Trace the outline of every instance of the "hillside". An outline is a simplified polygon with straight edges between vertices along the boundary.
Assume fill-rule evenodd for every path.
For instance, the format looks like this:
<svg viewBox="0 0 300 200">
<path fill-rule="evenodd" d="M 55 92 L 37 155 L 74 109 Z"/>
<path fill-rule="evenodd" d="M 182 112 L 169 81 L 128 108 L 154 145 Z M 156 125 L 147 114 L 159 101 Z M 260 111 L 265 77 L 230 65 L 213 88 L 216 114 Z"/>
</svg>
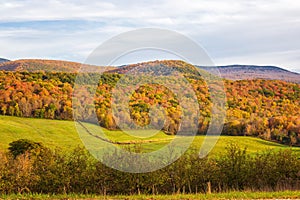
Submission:
<svg viewBox="0 0 300 200">
<path fill-rule="evenodd" d="M 129 73 L 134 75 L 144 73 L 148 75 L 161 76 L 159 75 L 167 76 L 172 74 L 176 71 L 188 76 L 200 76 L 199 72 L 201 73 L 205 73 L 205 71 L 197 69 L 196 67 L 183 61 L 179 60 L 163 60 L 159 61 L 158 60 L 154 61 L 144 62 L 140 63 L 127 65 L 120 66 L 107 72 L 112 73 L 124 74 Z"/>
<path fill-rule="evenodd" d="M 2 58 L 0 58 L 0 63 L 9 62 L 9 60 Z"/>
<path fill-rule="evenodd" d="M 216 67 L 220 73 L 223 78 L 231 80 L 243 80 L 256 79 L 279 80 L 290 82 L 300 83 L 300 74 L 283 69 L 278 67 L 272 66 L 239 65 L 230 65 L 226 66 L 208 67 L 201 66 L 197 66 L 197 67 L 210 73 L 214 73 Z M 92 65 L 87 65 L 79 63 L 66 61 L 55 60 L 25 59 L 21 60 L 11 61 L 4 59 L 0 59 L 0 70 L 11 71 L 24 71 L 35 72 L 39 71 L 52 72 L 59 72 L 74 73 L 78 71 L 81 66 L 86 66 L 90 67 Z M 127 74 L 130 70 L 131 75 L 137 72 L 133 71 L 138 68 L 139 73 L 143 72 L 142 67 L 147 73 L 147 68 L 155 66 L 160 66 L 165 70 L 163 71 L 156 72 L 165 75 L 170 74 L 171 71 L 177 70 L 184 74 L 194 75 L 199 73 L 194 66 L 179 60 L 163 60 L 161 61 L 152 61 L 115 67 L 109 67 L 109 73 Z M 164 67 L 170 67 L 168 68 L 163 68 Z"/>
<path fill-rule="evenodd" d="M 300 145 L 300 86 L 295 83 L 289 83 L 281 81 L 261 80 L 243 80 L 241 81 L 225 81 L 224 84 L 226 89 L 227 101 L 227 111 L 226 122 L 223 131 L 223 135 L 248 136 L 254 136 L 291 145 Z M 7 115 L 39 118 L 73 120 L 72 96 L 74 82 L 76 75 L 73 73 L 52 73 L 38 72 L 34 73 L 22 72 L 2 72 L 0 74 L 0 115 Z M 136 90 L 133 94 L 129 104 L 131 117 L 128 113 L 124 116 L 124 120 L 133 119 L 135 123 L 143 126 L 148 124 L 150 119 L 148 113 L 150 106 L 160 104 L 164 109 L 166 113 L 166 122 L 162 130 L 170 134 L 176 134 L 180 123 L 180 118 L 182 110 L 178 101 L 171 91 L 160 85 L 145 85 Z M 79 99 L 85 107 L 83 111 L 88 111 L 82 116 L 79 109 L 73 114 L 83 117 L 85 121 L 91 121 L 89 111 L 95 105 L 98 121 L 103 127 L 110 129 L 116 129 L 117 127 L 112 115 L 111 100 L 111 91 L 114 86 L 124 75 L 113 73 L 111 74 L 104 74 L 101 79 L 94 98 L 95 102 L 87 102 L 85 98 Z M 198 134 L 205 134 L 209 124 L 211 116 L 211 103 L 208 90 L 203 79 L 191 77 L 189 80 L 198 98 L 200 112 L 200 116 L 197 121 L 191 120 L 189 126 L 198 126 Z M 176 77 L 168 80 L 176 87 L 182 87 L 177 83 Z M 156 115 L 164 117 L 164 113 L 161 111 Z M 191 113 L 193 119 L 196 113 Z M 85 95 L 90 95 L 88 91 Z"/>
<path fill-rule="evenodd" d="M 280 80 L 289 82 L 300 83 L 300 74 L 283 69 L 279 67 L 273 66 L 266 66 L 244 65 L 234 65 L 222 66 L 210 67 L 198 66 L 198 72 L 194 65 L 187 64 L 183 61 L 177 60 L 164 60 L 160 61 L 153 61 L 121 66 L 116 69 L 109 71 L 113 73 L 125 74 L 129 72 L 132 74 L 136 73 L 137 68 L 139 72 L 147 72 L 152 67 L 162 66 L 164 70 L 156 73 L 155 75 L 166 75 L 170 74 L 171 69 L 176 70 L 182 73 L 190 75 L 196 75 L 194 74 L 205 73 L 201 70 L 203 70 L 210 73 L 214 73 L 218 70 L 222 78 L 233 80 L 246 80 L 257 79 L 276 80 Z M 164 69 L 163 67 L 168 67 Z"/>
<path fill-rule="evenodd" d="M 24 59 L 22 60 L 10 61 L 8 62 L 0 63 L 0 70 L 11 71 L 21 71 L 36 72 L 40 71 L 51 72 L 60 72 L 73 73 L 77 72 L 82 66 L 83 68 L 86 66 L 90 67 L 93 65 L 88 65 L 80 63 L 67 61 L 53 60 L 32 59 Z M 92 67 L 96 67 L 98 66 L 94 66 Z"/>
<path fill-rule="evenodd" d="M 5 116 L 0 116 L 0 151 L 7 149 L 10 142 L 20 139 L 29 139 L 37 142 L 41 142 L 47 146 L 54 149 L 58 147 L 64 151 L 72 150 L 72 149 L 83 145 L 76 130 L 74 122 L 70 121 L 41 119 L 24 118 Z M 262 140 L 258 138 L 247 137 L 221 136 L 217 144 L 213 150 L 213 153 L 219 153 L 223 152 L 225 147 L 230 143 L 236 143 L 247 148 L 247 152 L 255 152 L 270 149 L 284 149 L 289 147 L 275 143 Z M 104 130 L 112 141 L 131 142 L 141 142 L 143 148 L 147 151 L 151 151 L 166 145 L 166 141 L 171 141 L 173 137 L 166 135 L 161 132 L 152 137 L 152 140 L 158 141 L 150 144 L 142 143 L 143 139 L 130 136 L 120 131 L 114 131 Z M 192 146 L 193 149 L 199 149 L 204 139 L 204 136 L 197 136 Z M 94 125 L 88 125 L 92 128 L 98 129 L 98 127 Z M 299 152 L 300 148 L 291 148 L 295 151 Z"/>
<path fill-rule="evenodd" d="M 256 79 L 276 80 L 280 80 L 290 82 L 300 83 L 300 74 L 283 69 L 278 67 L 272 66 L 266 66 L 244 65 L 230 65 L 228 66 L 206 67 L 199 66 L 199 69 L 200 68 L 209 72 L 213 72 L 213 70 L 211 69 L 217 68 L 219 71 L 221 76 L 226 79 L 235 80 Z"/>
<path fill-rule="evenodd" d="M 199 72 L 192 66 L 182 61 L 156 61 L 125 66 L 110 71 L 102 75 L 100 80 L 93 74 L 82 74 L 78 76 L 85 76 L 89 80 L 97 78 L 98 86 L 93 101 L 88 102 L 86 98 L 79 98 L 76 102 L 72 102 L 73 87 L 77 73 L 65 72 L 53 73 L 42 70 L 38 72 L 26 72 L 21 69 L 39 69 L 37 63 L 42 63 L 45 67 L 47 63 L 54 68 L 60 68 L 63 62 L 58 62 L 57 65 L 52 65 L 53 61 L 34 61 L 35 65 L 11 69 L 20 71 L 0 71 L 0 115 L 53 119 L 73 120 L 73 113 L 85 122 L 96 122 L 92 117 L 92 110 L 95 105 L 98 123 L 105 128 L 113 130 L 118 129 L 115 119 L 113 118 L 111 100 L 112 96 L 111 92 L 119 80 L 139 80 L 141 76 L 136 76 L 134 70 L 132 77 L 123 75 L 136 66 L 141 71 L 145 70 L 152 76 L 168 75 L 172 68 L 182 72 L 192 87 L 198 99 L 200 114 L 199 118 L 195 112 L 190 112 L 190 119 L 184 127 L 180 125 L 182 113 L 188 111 L 183 109 L 175 94 L 163 85 L 167 83 L 172 84 L 175 90 L 183 87 L 176 76 L 165 79 L 163 84 L 149 84 L 143 85 L 134 91 L 129 102 L 130 113 L 123 113 L 122 120 L 133 129 L 137 125 L 144 126 L 150 124 L 149 109 L 156 104 L 162 106 L 163 110 L 157 111 L 156 116 L 161 119 L 166 118 L 162 130 L 168 134 L 176 134 L 180 127 L 188 131 L 188 127 L 197 127 L 198 134 L 205 134 L 210 124 L 212 102 L 207 85 L 202 75 L 205 71 Z M 257 79 L 255 80 L 224 80 L 224 84 L 227 100 L 226 104 L 227 110 L 224 128 L 222 134 L 237 136 L 253 136 L 290 145 L 300 146 L 300 84 L 276 80 L 269 80 Z M 83 84 L 78 89 L 84 91 L 84 95 L 90 95 L 91 90 Z M 151 71 L 147 66 L 153 67 L 158 65 L 164 67 L 162 71 Z M 189 94 L 183 91 L 186 100 L 190 98 Z M 79 108 L 73 112 L 72 103 Z M 124 96 L 124 91 L 119 91 L 120 97 Z M 186 108 L 193 106 L 189 103 L 185 104 Z M 71 65 L 66 65 L 65 71 Z M 85 113 L 80 113 L 81 108 Z M 157 119 L 157 124 L 161 123 Z"/>
</svg>

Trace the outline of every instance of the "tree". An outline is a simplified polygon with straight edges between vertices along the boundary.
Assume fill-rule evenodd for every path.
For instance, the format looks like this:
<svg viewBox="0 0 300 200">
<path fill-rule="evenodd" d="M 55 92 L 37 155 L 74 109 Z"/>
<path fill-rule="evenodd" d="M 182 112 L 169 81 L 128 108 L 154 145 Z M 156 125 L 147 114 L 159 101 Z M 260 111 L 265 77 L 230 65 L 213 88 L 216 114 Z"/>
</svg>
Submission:
<svg viewBox="0 0 300 200">
<path fill-rule="evenodd" d="M 35 142 L 25 139 L 21 139 L 10 143 L 8 148 L 10 153 L 14 156 L 14 158 L 18 157 L 18 156 L 26 153 L 26 152 L 37 155 L 41 150 L 45 148 L 41 143 Z"/>
</svg>

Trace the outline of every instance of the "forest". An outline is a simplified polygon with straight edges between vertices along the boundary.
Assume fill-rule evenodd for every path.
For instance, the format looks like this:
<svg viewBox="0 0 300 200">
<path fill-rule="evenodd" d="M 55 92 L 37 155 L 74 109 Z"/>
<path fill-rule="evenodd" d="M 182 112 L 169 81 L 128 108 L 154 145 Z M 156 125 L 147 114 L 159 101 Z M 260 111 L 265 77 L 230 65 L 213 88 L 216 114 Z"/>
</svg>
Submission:
<svg viewBox="0 0 300 200">
<path fill-rule="evenodd" d="M 223 79 L 226 96 L 226 117 L 222 135 L 253 136 L 289 145 L 300 146 L 300 97 L 300 84 L 275 80 L 241 80 L 233 81 Z M 76 78 L 81 77 L 77 73 L 55 72 L 45 72 L 41 71 L 31 72 L 22 71 L 16 72 L 0 71 L 0 115 L 68 120 L 73 120 L 73 107 L 79 103 L 71 101 Z M 151 106 L 158 105 L 163 107 L 163 111 L 156 115 L 166 115 L 167 120 L 163 127 L 163 131 L 167 134 L 176 134 L 179 128 L 181 113 L 185 111 L 173 92 L 162 85 L 156 84 L 144 84 L 134 91 L 130 97 L 129 105 L 130 115 L 123 114 L 123 121 L 133 119 L 137 125 L 144 126 L 149 124 L 150 119 L 148 114 Z M 100 125 L 109 129 L 118 129 L 113 116 L 111 103 L 112 91 L 117 83 L 122 79 L 128 80 L 133 77 L 124 75 L 129 69 L 125 68 L 115 69 L 103 74 L 99 77 L 92 74 L 86 74 L 81 76 L 97 77 L 97 87 L 94 96 L 94 101 L 85 103 L 87 108 L 94 108 Z M 212 102 L 207 85 L 204 79 L 183 62 L 165 61 L 159 64 L 169 69 L 171 65 L 183 74 L 190 84 L 197 97 L 200 113 L 199 119 L 192 113 L 189 126 L 197 126 L 198 134 L 205 134 L 211 119 L 211 112 Z M 167 81 L 179 88 L 182 86 L 176 82 L 177 77 L 170 77 Z M 80 116 L 85 121 L 90 121 L 89 111 L 84 113 L 88 116 Z M 153 74 L 159 76 L 163 74 Z M 190 98 L 187 93 L 186 98 Z"/>
</svg>

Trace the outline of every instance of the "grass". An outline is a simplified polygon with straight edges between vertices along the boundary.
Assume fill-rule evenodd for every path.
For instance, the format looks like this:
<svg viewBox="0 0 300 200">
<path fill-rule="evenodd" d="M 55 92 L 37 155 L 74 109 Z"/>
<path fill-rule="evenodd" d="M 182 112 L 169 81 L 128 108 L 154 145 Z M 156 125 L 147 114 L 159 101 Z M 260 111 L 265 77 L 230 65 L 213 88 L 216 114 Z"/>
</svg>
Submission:
<svg viewBox="0 0 300 200">
<path fill-rule="evenodd" d="M 84 195 L 73 194 L 61 195 L 55 195 L 33 194 L 24 194 L 4 195 L 0 195 L 0 199 L 115 199 L 113 200 L 126 199 L 128 200 L 133 199 L 190 199 L 188 200 L 197 199 L 279 199 L 277 198 L 284 199 L 297 199 L 300 195 L 300 191 L 283 191 L 279 192 L 232 192 L 224 193 L 202 194 L 190 194 L 184 195 L 186 194 L 166 195 L 144 195 L 122 196 L 106 196 Z"/>
<path fill-rule="evenodd" d="M 38 142 L 42 142 L 47 146 L 53 148 L 57 147 L 67 151 L 76 147 L 84 145 L 82 141 L 95 145 L 95 148 L 103 148 L 102 142 L 86 133 L 87 132 L 78 125 L 78 130 L 82 129 L 82 134 L 79 135 L 75 126 L 75 122 L 71 121 L 54 120 L 27 118 L 23 118 L 7 116 L 0 116 L 0 150 L 7 149 L 9 143 L 18 139 L 29 139 Z M 150 131 L 133 131 L 132 136 L 121 131 L 110 131 L 103 128 L 104 134 L 100 137 L 105 137 L 113 142 L 140 143 L 144 151 L 151 151 L 156 150 L 164 146 L 173 140 L 174 136 L 167 135 L 162 132 L 157 133 Z M 236 143 L 243 147 L 247 147 L 247 151 L 251 153 L 268 149 L 286 149 L 290 147 L 256 138 L 252 137 L 228 136 L 221 136 L 212 151 L 212 153 L 221 153 L 229 143 Z M 206 136 L 196 136 L 190 148 L 199 150 Z M 90 124 L 84 124 L 94 134 L 100 136 L 100 129 L 98 126 Z M 291 149 L 300 153 L 300 148 L 295 147 Z"/>
</svg>

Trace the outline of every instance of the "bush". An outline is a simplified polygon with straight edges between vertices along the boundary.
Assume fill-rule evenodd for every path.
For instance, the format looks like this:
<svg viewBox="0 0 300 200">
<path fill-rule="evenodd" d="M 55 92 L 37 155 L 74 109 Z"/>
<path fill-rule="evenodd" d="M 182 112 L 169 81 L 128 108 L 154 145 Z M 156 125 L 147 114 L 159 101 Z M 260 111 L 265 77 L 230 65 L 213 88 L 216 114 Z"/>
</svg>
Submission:
<svg viewBox="0 0 300 200">
<path fill-rule="evenodd" d="M 85 150 L 81 148 L 77 148 L 68 154 L 58 151 L 52 151 L 42 146 L 42 144 L 24 140 L 19 140 L 10 144 L 10 153 L 0 153 L 0 194 L 29 192 L 34 193 L 57 194 L 69 193 L 86 194 L 114 195 L 123 194 L 157 194 L 188 193 L 207 192 L 209 184 L 212 192 L 222 192 L 230 190 L 250 190 L 254 191 L 269 190 L 300 189 L 300 161 L 292 151 L 269 151 L 252 154 L 247 154 L 245 150 L 234 144 L 228 145 L 223 153 L 215 157 L 208 157 L 200 159 L 197 153 L 189 153 L 183 156 L 170 165 L 164 168 L 150 173 L 138 174 L 133 174 L 121 172 L 110 168 L 95 159 Z M 107 159 L 114 159 L 115 162 L 123 162 L 123 159 L 117 155 L 113 154 L 107 156 Z M 38 155 L 31 152 L 40 152 Z"/>
<path fill-rule="evenodd" d="M 25 152 L 36 154 L 42 150 L 44 148 L 42 144 L 40 143 L 35 142 L 25 139 L 21 139 L 16 141 L 15 141 L 9 144 L 9 151 L 14 157 L 15 158 L 20 155 L 23 154 L 27 153 Z"/>
</svg>

